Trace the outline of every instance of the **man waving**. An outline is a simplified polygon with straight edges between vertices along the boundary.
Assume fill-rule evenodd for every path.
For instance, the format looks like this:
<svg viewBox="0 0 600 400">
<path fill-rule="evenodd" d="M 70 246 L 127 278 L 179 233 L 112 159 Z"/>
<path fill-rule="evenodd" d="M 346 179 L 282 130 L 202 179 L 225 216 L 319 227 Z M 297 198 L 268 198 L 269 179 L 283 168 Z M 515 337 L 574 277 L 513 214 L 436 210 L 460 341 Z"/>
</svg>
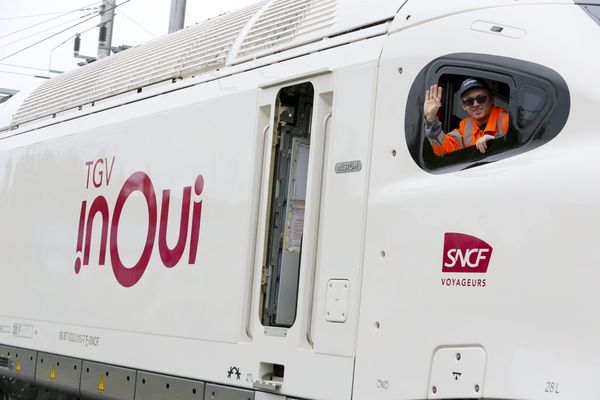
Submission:
<svg viewBox="0 0 600 400">
<path fill-rule="evenodd" d="M 441 106 L 442 88 L 436 84 L 432 85 L 430 89 L 426 91 L 424 106 L 424 123 L 426 136 L 431 144 L 435 154 L 439 156 L 467 147 L 475 145 L 480 152 L 484 154 L 487 149 L 487 142 L 507 134 L 509 123 L 509 115 L 504 109 L 494 104 L 492 94 L 488 87 L 481 81 L 474 78 L 468 78 L 462 82 L 459 91 L 463 108 L 469 116 L 461 121 L 458 128 L 448 133 L 443 132 L 441 123 L 437 117 L 437 112 Z"/>
</svg>

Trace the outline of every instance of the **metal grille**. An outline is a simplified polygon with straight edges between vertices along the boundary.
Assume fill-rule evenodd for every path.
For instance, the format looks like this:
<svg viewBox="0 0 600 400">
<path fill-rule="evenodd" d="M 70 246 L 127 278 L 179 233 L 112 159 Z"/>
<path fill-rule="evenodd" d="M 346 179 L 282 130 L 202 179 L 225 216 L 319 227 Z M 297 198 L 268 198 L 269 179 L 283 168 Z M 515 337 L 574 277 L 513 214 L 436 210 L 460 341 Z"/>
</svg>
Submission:
<svg viewBox="0 0 600 400">
<path fill-rule="evenodd" d="M 0 368 L 9 368 L 9 359 L 5 357 L 0 357 Z"/>
<path fill-rule="evenodd" d="M 185 77 L 224 67 L 229 52 L 238 35 L 251 18 L 264 4 L 263 2 L 244 9 L 217 17 L 153 41 L 143 46 L 132 48 L 57 77 L 43 84 L 28 97 L 19 109 L 12 121 L 12 126 L 87 104 L 148 85 L 176 78 Z"/>
<path fill-rule="evenodd" d="M 220 69 L 230 64 L 235 64 L 282 50 L 288 46 L 299 45 L 318 36 L 323 37 L 327 32 L 327 28 L 333 26 L 336 16 L 337 0 L 264 0 L 259 3 L 241 10 L 220 16 L 153 41 L 140 47 L 132 48 L 57 77 L 41 85 L 24 101 L 11 122 L 12 129 L 23 123 L 50 116 L 153 84 L 178 78 L 182 78 Z"/>
<path fill-rule="evenodd" d="M 275 0 L 255 23 L 243 42 L 238 53 L 238 61 L 267 52 L 274 47 L 290 42 L 303 35 L 326 27 L 333 24 L 336 10 L 336 0 Z"/>
</svg>

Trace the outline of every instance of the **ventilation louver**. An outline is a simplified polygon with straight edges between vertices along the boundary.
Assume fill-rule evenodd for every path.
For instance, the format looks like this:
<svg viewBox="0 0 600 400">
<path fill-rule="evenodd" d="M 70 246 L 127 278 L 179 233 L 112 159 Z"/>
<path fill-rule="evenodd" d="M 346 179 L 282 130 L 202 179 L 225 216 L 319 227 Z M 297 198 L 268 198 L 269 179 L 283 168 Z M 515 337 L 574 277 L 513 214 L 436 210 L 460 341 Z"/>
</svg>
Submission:
<svg viewBox="0 0 600 400">
<path fill-rule="evenodd" d="M 249 58 L 257 57 L 266 52 L 268 53 L 274 47 L 280 46 L 313 31 L 322 29 L 332 24 L 335 16 L 336 0 L 275 0 L 259 18 L 253 26 L 241 45 L 237 55 L 239 61 L 243 61 Z"/>
<path fill-rule="evenodd" d="M 15 115 L 11 125 L 15 126 L 24 122 L 54 114 L 152 84 L 176 78 L 186 77 L 221 68 L 225 65 L 229 51 L 243 28 L 265 3 L 263 2 L 241 10 L 214 18 L 153 41 L 143 46 L 132 48 L 57 77 L 43 84 L 28 97 Z"/>
<path fill-rule="evenodd" d="M 26 122 L 49 117 L 68 110 L 73 110 L 109 98 L 154 84 L 180 78 L 190 77 L 280 52 L 290 47 L 299 46 L 325 38 L 339 22 L 335 20 L 339 0 L 266 0 L 252 6 L 214 18 L 145 44 L 99 60 L 83 67 L 56 77 L 37 88 L 23 103 L 11 121 L 11 130 Z"/>
</svg>

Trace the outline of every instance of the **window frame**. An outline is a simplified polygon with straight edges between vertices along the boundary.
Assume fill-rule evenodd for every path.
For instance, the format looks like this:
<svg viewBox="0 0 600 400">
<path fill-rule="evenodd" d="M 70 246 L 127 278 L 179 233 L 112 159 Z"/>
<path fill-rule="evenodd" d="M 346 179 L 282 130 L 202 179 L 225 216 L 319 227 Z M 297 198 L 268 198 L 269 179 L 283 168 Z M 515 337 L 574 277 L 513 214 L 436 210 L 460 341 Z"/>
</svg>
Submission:
<svg viewBox="0 0 600 400">
<path fill-rule="evenodd" d="M 567 85 L 563 78 L 555 71 L 539 64 L 507 57 L 473 53 L 455 53 L 436 58 L 424 67 L 418 74 L 409 91 L 405 119 L 405 134 L 410 153 L 415 162 L 425 171 L 436 174 L 457 171 L 500 160 L 535 148 L 549 141 L 558 135 L 566 123 L 570 109 L 570 97 Z M 453 75 L 478 78 L 507 85 L 509 89 L 509 131 L 505 137 L 488 142 L 488 151 L 483 155 L 472 146 L 438 157 L 434 155 L 423 129 L 423 106 L 425 91 L 432 85 L 439 82 L 444 75 Z M 532 86 L 547 93 L 544 105 L 526 128 L 517 123 L 526 111 L 519 102 L 526 88 Z M 445 92 L 445 106 L 449 107 L 448 97 Z"/>
</svg>

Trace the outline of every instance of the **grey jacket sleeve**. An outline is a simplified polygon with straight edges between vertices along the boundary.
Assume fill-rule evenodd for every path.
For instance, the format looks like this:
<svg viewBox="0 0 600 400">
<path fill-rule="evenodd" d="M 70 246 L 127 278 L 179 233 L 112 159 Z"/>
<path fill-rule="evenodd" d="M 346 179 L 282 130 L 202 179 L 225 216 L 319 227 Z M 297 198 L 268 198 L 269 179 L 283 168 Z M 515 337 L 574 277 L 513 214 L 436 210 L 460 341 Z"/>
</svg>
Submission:
<svg viewBox="0 0 600 400">
<path fill-rule="evenodd" d="M 424 119 L 424 130 L 427 137 L 432 144 L 441 145 L 444 138 L 445 134 L 442 130 L 442 125 L 440 121 L 436 118 L 430 122 Z"/>
</svg>

